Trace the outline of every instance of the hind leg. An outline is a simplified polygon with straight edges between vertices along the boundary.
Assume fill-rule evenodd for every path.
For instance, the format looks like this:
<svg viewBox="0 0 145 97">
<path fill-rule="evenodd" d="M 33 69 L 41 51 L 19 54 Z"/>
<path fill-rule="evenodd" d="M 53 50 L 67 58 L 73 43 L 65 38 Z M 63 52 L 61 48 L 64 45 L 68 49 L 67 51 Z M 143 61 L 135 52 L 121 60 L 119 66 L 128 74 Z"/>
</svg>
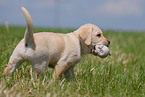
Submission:
<svg viewBox="0 0 145 97">
<path fill-rule="evenodd" d="M 36 78 L 40 76 L 41 75 L 43 75 L 44 77 L 46 69 L 48 66 L 49 62 L 45 61 L 41 61 L 43 62 L 40 61 L 36 63 L 34 63 L 32 64 L 33 70 L 33 72 Z"/>
<path fill-rule="evenodd" d="M 6 68 L 5 68 L 3 73 L 4 75 L 8 75 L 8 74 L 12 75 L 13 73 L 16 69 L 16 68 L 20 66 L 24 61 L 21 57 L 14 57 L 12 55 L 8 63 Z"/>
</svg>

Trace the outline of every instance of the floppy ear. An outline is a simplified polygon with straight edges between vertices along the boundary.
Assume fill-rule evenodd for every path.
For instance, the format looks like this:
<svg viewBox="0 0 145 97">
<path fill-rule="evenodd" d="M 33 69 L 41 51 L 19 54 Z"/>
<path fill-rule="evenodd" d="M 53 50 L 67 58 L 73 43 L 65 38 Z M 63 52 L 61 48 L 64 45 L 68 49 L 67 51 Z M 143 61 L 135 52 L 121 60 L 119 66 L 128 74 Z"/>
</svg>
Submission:
<svg viewBox="0 0 145 97">
<path fill-rule="evenodd" d="M 91 33 L 92 29 L 90 28 L 91 29 L 85 28 L 84 28 L 80 30 L 79 36 L 83 42 L 87 45 L 91 45 Z"/>
</svg>

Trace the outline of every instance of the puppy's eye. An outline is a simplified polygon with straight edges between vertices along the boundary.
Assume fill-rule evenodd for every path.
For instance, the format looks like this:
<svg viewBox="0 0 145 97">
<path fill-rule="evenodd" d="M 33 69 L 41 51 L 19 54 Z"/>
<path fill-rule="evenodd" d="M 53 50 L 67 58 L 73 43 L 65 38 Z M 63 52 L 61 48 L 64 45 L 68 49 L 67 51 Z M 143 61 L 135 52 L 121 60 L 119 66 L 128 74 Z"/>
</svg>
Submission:
<svg viewBox="0 0 145 97">
<path fill-rule="evenodd" d="M 102 34 L 97 34 L 98 37 L 102 36 L 100 35 Z"/>
</svg>

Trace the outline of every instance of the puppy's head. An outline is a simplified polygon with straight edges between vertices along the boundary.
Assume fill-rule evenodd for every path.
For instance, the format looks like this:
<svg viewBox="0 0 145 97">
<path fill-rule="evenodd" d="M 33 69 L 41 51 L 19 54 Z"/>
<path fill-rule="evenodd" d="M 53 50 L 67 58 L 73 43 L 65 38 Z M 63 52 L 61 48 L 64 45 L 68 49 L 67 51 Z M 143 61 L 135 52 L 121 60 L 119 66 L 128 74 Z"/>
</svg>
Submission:
<svg viewBox="0 0 145 97">
<path fill-rule="evenodd" d="M 92 24 L 86 24 L 82 26 L 77 30 L 79 37 L 82 38 L 80 39 L 84 41 L 85 45 L 90 46 L 96 44 L 100 44 L 104 45 L 109 46 L 110 42 L 110 41 L 103 36 L 103 32 L 96 26 Z"/>
</svg>

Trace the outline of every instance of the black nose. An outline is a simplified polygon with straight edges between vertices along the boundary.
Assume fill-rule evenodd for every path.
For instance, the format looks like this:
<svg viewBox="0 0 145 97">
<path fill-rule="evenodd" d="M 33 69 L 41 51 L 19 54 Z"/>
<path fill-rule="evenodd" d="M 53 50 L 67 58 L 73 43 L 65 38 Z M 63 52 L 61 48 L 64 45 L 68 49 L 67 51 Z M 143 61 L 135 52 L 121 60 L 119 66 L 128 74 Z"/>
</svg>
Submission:
<svg viewBox="0 0 145 97">
<path fill-rule="evenodd" d="M 110 45 L 110 41 L 108 39 L 108 45 Z"/>
</svg>

